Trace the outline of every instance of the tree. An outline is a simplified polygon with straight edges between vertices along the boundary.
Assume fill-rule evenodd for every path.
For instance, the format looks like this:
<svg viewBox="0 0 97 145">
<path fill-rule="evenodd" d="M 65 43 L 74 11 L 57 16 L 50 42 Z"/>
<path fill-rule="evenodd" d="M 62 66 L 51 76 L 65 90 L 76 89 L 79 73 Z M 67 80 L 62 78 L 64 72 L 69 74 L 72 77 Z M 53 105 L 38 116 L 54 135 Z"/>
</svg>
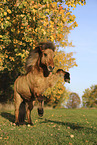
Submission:
<svg viewBox="0 0 97 145">
<path fill-rule="evenodd" d="M 61 107 L 62 103 L 66 100 L 68 99 L 68 92 L 65 87 L 62 83 L 62 80 L 60 79 L 55 86 L 56 87 L 50 88 L 43 94 L 46 96 L 45 104 L 49 104 L 47 105 L 54 107 L 52 108 Z"/>
<path fill-rule="evenodd" d="M 71 93 L 69 96 L 69 98 L 67 102 L 67 105 L 65 105 L 69 108 L 74 108 L 72 109 L 77 108 L 78 108 L 81 102 L 79 95 L 76 93 Z"/>
<path fill-rule="evenodd" d="M 0 45 L 1 43 L 0 50 L 0 71 L 1 79 L 4 71 L 10 78 L 9 86 L 12 85 L 17 76 L 22 73 L 25 73 L 24 64 L 25 66 L 25 61 L 29 53 L 30 49 L 34 49 L 37 44 L 41 41 L 51 40 L 51 41 L 55 42 L 57 48 L 56 51 L 55 63 L 56 67 L 60 67 L 66 70 L 74 66 L 77 66 L 75 60 L 75 58 L 73 58 L 73 52 L 67 54 L 64 52 L 58 52 L 58 46 L 63 47 L 72 46 L 72 42 L 68 42 L 68 34 L 69 34 L 71 30 L 78 26 L 77 22 L 75 21 L 75 17 L 76 16 L 72 15 L 71 7 L 74 9 L 78 3 L 82 5 L 85 4 L 85 0 L 64 0 L 66 1 L 58 0 L 53 1 L 49 0 L 2 0 L 0 3 L 1 8 L 0 9 Z M 0 84 L 1 90 L 2 88 L 2 84 Z M 5 83 L 7 82 L 2 82 Z"/>
<path fill-rule="evenodd" d="M 89 108 L 93 107 L 97 107 L 97 85 L 94 85 L 89 88 L 85 89 L 84 93 L 82 97 L 83 101 L 83 106 L 86 107 L 91 107 Z"/>
</svg>

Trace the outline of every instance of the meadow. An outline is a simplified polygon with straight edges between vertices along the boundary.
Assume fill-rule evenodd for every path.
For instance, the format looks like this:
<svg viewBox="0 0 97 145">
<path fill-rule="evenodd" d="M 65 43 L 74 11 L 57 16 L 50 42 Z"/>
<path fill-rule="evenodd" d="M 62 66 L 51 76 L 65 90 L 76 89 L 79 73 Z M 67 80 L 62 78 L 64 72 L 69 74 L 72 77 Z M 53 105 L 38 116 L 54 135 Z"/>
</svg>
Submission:
<svg viewBox="0 0 97 145">
<path fill-rule="evenodd" d="M 31 115 L 34 125 L 32 126 L 27 125 L 27 123 L 24 125 L 20 125 L 19 127 L 14 125 L 14 111 L 12 110 L 1 110 L 0 113 L 0 145 L 97 145 L 97 110 L 95 109 L 49 109 L 45 108 L 45 112 L 43 118 L 39 118 L 37 113 L 37 109 L 36 108 L 32 111 Z"/>
</svg>

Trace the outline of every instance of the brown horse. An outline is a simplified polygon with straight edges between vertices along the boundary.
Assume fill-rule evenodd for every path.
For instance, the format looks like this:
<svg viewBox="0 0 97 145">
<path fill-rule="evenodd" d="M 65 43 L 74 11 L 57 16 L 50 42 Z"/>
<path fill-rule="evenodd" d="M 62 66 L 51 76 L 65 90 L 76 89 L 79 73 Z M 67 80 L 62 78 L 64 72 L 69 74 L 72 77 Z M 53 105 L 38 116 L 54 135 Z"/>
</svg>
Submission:
<svg viewBox="0 0 97 145">
<path fill-rule="evenodd" d="M 24 121 L 25 117 L 25 111 L 27 116 L 28 122 L 30 124 L 32 124 L 30 115 L 33 108 L 36 97 L 39 102 L 38 114 L 41 116 L 43 115 L 44 96 L 42 95 L 45 90 L 49 87 L 51 87 L 55 85 L 55 84 L 58 80 L 60 75 L 64 77 L 65 82 L 70 82 L 70 75 L 69 73 L 62 70 L 63 69 L 58 69 L 56 73 L 55 74 L 51 74 L 54 68 L 53 56 L 54 58 L 55 45 L 51 42 L 45 42 L 47 43 L 42 42 L 44 43 L 39 43 L 39 46 L 38 46 L 33 50 L 30 52 L 26 62 L 26 66 L 27 74 L 23 75 L 24 76 L 19 76 L 16 80 L 14 84 L 14 92 L 15 110 L 15 121 L 16 125 L 19 125 L 19 123 Z"/>
</svg>

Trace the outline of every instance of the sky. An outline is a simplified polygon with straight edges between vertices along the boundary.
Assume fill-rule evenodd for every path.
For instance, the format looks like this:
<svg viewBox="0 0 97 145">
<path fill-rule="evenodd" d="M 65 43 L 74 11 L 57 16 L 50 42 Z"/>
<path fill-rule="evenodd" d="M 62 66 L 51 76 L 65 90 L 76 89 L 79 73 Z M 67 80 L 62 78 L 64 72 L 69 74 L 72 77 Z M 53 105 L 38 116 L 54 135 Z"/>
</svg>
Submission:
<svg viewBox="0 0 97 145">
<path fill-rule="evenodd" d="M 74 55 L 75 59 L 76 57 L 76 62 L 78 66 L 79 67 L 74 67 L 69 70 L 71 77 L 71 83 L 69 84 L 65 83 L 66 88 L 70 90 L 72 92 L 76 92 L 80 97 L 83 95 L 83 91 L 86 91 L 84 90 L 91 87 L 91 86 L 96 84 L 97 86 L 97 0 L 86 0 L 86 5 L 80 6 L 82 5 L 77 5 L 77 6 L 73 12 L 73 13 L 76 17 L 76 20 L 78 24 L 78 27 L 71 31 L 71 32 L 69 35 L 69 41 L 72 41 L 75 46 L 74 48 L 68 48 L 68 51 L 72 51 L 75 52 Z"/>
</svg>

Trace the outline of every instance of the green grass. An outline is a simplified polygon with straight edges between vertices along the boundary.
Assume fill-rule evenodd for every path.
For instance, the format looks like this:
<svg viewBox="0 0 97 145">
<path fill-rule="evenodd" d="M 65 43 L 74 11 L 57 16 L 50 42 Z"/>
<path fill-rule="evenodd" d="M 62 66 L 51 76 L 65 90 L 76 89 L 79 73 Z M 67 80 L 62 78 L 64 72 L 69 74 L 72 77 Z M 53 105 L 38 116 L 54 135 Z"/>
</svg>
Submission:
<svg viewBox="0 0 97 145">
<path fill-rule="evenodd" d="M 44 117 L 43 118 L 39 118 L 37 114 L 37 110 L 35 109 L 34 109 L 31 114 L 34 125 L 33 126 L 21 125 L 18 127 L 19 126 L 14 126 L 14 111 L 1 111 L 0 120 L 0 145 L 97 145 L 97 110 L 95 109 L 69 109 L 45 109 Z"/>
</svg>

